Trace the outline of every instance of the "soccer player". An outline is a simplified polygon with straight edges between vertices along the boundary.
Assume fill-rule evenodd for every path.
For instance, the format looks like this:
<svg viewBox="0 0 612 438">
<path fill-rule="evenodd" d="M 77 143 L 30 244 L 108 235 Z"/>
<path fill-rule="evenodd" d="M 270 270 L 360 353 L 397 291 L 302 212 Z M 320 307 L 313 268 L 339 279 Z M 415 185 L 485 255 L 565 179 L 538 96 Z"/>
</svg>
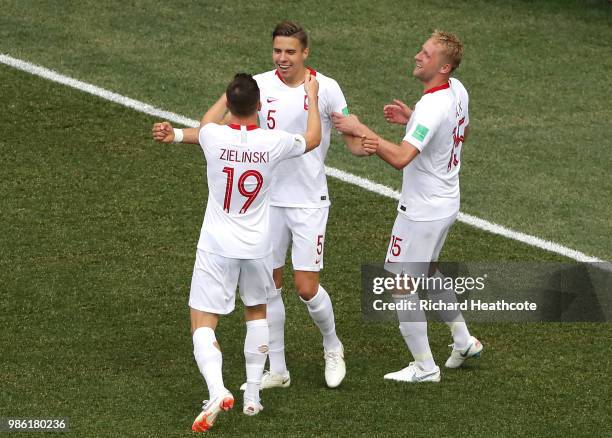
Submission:
<svg viewBox="0 0 612 438">
<path fill-rule="evenodd" d="M 430 275 L 435 281 L 427 282 L 433 286 L 428 292 L 433 302 L 456 303 L 455 291 L 445 287 L 444 276 L 437 270 L 436 263 L 448 232 L 458 215 L 460 202 L 459 175 L 461 150 L 469 132 L 468 93 L 459 80 L 450 76 L 459 65 L 463 54 L 463 43 L 453 34 L 436 30 L 416 54 L 413 75 L 423 83 L 424 93 L 413 110 L 399 100 L 384 107 L 384 116 L 389 122 L 406 124 L 405 136 L 399 145 L 383 139 L 353 116 L 346 117 L 338 113 L 334 114 L 335 127 L 342 132 L 360 136 L 365 135 L 364 147 L 373 147 L 379 157 L 397 169 L 403 169 L 402 191 L 384 268 L 395 273 L 404 273 L 411 276 Z M 385 375 L 385 379 L 409 382 L 439 382 L 440 370 L 433 360 L 427 336 L 427 324 L 424 311 L 415 306 L 417 310 L 411 311 L 406 310 L 398 311 L 401 333 L 415 360 L 405 369 Z M 440 311 L 441 318 L 450 326 L 454 343 L 452 352 L 446 363 L 447 368 L 459 368 L 467 358 L 479 356 L 483 346 L 475 337 L 471 336 L 460 311 Z M 397 295 L 396 299 L 418 302 L 418 295 L 403 292 Z"/>
<path fill-rule="evenodd" d="M 271 266 L 270 190 L 274 172 L 282 161 L 302 155 L 318 146 L 321 140 L 321 127 L 318 106 L 318 81 L 306 71 L 304 82 L 308 110 L 304 136 L 279 130 L 270 131 L 257 128 L 257 111 L 261 105 L 258 84 L 249 74 L 237 74 L 226 90 L 226 100 L 230 113 L 227 125 L 217 124 L 224 116 L 226 104 L 219 100 L 203 117 L 198 138 L 206 159 L 209 194 L 194 267 L 189 302 L 195 359 L 208 387 L 209 397 L 192 426 L 193 431 L 207 431 L 214 423 L 219 413 L 233 408 L 234 398 L 224 385 L 222 377 L 222 355 L 215 336 L 215 331 L 220 315 L 228 314 L 234 309 L 237 284 L 244 304 L 247 330 L 244 347 L 247 380 L 243 411 L 247 415 L 255 415 L 263 409 L 259 396 L 260 385 L 269 345 L 268 323 L 266 317 L 267 296 L 275 291 Z M 153 125 L 153 133 L 156 140 L 167 143 L 181 140 L 185 133 L 166 122 Z"/>
<path fill-rule="evenodd" d="M 308 104 L 303 82 L 305 72 L 310 71 L 319 81 L 319 108 L 321 116 L 322 136 L 321 145 L 312 153 L 281 163 L 273 179 L 271 187 L 271 221 L 273 232 L 273 262 L 276 293 L 269 297 L 267 312 L 270 337 L 269 351 L 270 371 L 263 374 L 262 389 L 290 386 L 290 375 L 286 365 L 284 341 L 285 310 L 281 294 L 286 253 L 290 244 L 295 284 L 298 294 L 307 307 L 311 317 L 319 329 L 323 339 L 326 385 L 331 388 L 339 386 L 346 374 L 343 346 L 336 333 L 333 307 L 328 292 L 319 284 L 319 272 L 323 267 L 323 258 L 326 226 L 330 202 L 325 172 L 324 162 L 330 143 L 331 130 L 333 126 L 332 113 L 336 111 L 348 115 L 347 103 L 337 81 L 307 67 L 305 63 L 309 54 L 308 36 L 304 29 L 296 23 L 285 21 L 277 25 L 272 33 L 273 59 L 276 69 L 255 76 L 261 91 L 261 107 L 258 114 L 261 128 L 271 130 L 281 129 L 290 132 L 303 132 L 306 126 Z M 342 136 L 348 149 L 356 156 L 365 156 L 371 153 L 363 150 L 361 138 L 346 134 Z M 184 143 L 189 141 L 185 136 Z"/>
</svg>

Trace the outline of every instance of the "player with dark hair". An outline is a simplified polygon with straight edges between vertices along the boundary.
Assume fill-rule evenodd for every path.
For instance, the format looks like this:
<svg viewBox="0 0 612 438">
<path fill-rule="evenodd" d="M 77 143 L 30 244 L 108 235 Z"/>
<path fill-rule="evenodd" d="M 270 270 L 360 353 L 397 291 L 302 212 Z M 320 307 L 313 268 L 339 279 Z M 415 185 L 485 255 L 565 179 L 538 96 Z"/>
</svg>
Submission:
<svg viewBox="0 0 612 438">
<path fill-rule="evenodd" d="M 250 74 L 243 73 L 238 73 L 227 87 L 226 92 L 227 108 L 232 115 L 242 117 L 246 117 L 256 113 L 260 104 L 260 92 L 257 83 Z"/>
<path fill-rule="evenodd" d="M 318 82 L 308 71 L 303 79 L 309 107 L 304 136 L 279 130 L 270 131 L 257 128 L 257 111 L 260 107 L 260 90 L 255 80 L 248 74 L 237 74 L 226 90 L 226 101 L 218 101 L 204 116 L 197 136 L 205 156 L 209 194 L 195 261 L 189 300 L 194 356 L 208 387 L 209 397 L 192 426 L 193 431 L 207 431 L 214 423 L 219 413 L 233 408 L 234 397 L 224 386 L 222 375 L 222 355 L 214 333 L 220 316 L 233 312 L 237 285 L 244 305 L 247 330 L 244 347 L 247 382 L 244 398 L 243 413 L 254 416 L 263 409 L 259 396 L 261 379 L 269 346 L 268 323 L 266 317 L 266 306 L 268 295 L 275 291 L 271 260 L 272 244 L 270 224 L 270 191 L 274 173 L 282 161 L 299 156 L 317 147 L 321 140 L 320 115 L 318 109 Z M 182 134 L 181 130 L 175 130 L 167 121 L 154 125 L 153 130 L 159 141 L 170 142 Z M 228 107 L 230 112 L 226 124 L 220 124 Z M 167 136 L 159 138 L 160 132 L 168 132 Z"/>
<path fill-rule="evenodd" d="M 271 131 L 280 129 L 292 132 L 304 132 L 309 106 L 304 86 L 304 74 L 309 71 L 319 82 L 319 110 L 321 115 L 322 135 L 321 145 L 312 153 L 280 163 L 271 185 L 271 226 L 275 231 L 272 236 L 274 277 L 276 293 L 269 297 L 267 312 L 270 335 L 270 347 L 269 352 L 270 370 L 264 373 L 261 388 L 284 387 L 290 386 L 290 376 L 285 359 L 284 338 L 285 310 L 281 294 L 286 253 L 290 245 L 295 284 L 297 292 L 323 337 L 326 385 L 331 388 L 339 386 L 346 374 L 343 345 L 336 334 L 334 312 L 329 294 L 319 283 L 319 272 L 322 268 L 326 227 L 330 203 L 324 163 L 329 146 L 333 126 L 332 113 L 336 111 L 348 115 L 348 107 L 342 91 L 336 81 L 306 66 L 310 50 L 307 32 L 299 25 L 289 21 L 283 21 L 276 26 L 272 33 L 272 58 L 276 69 L 255 76 L 261 92 L 261 107 L 258 113 L 260 127 Z M 351 153 L 357 156 L 370 155 L 363 148 L 361 138 L 346 134 L 343 139 Z M 196 129 L 185 129 L 179 141 L 186 143 L 197 143 Z M 157 139 L 168 138 L 173 134 L 161 131 L 153 136 Z M 219 100 L 223 103 L 226 98 L 224 94 Z"/>
</svg>

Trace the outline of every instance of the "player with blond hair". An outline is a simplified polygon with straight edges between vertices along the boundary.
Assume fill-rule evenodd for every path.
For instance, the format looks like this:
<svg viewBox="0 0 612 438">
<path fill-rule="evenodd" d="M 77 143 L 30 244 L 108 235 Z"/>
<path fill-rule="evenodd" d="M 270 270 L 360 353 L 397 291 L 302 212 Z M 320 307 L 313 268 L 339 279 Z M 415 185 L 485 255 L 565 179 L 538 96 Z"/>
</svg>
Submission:
<svg viewBox="0 0 612 438">
<path fill-rule="evenodd" d="M 358 136 L 367 136 L 363 146 L 373 148 L 378 156 L 397 169 L 403 169 L 402 192 L 387 254 L 385 268 L 390 272 L 418 277 L 427 275 L 443 280 L 443 276 L 437 269 L 436 263 L 448 232 L 457 217 L 460 203 L 459 178 L 461 151 L 469 131 L 468 93 L 459 80 L 450 75 L 460 64 L 463 54 L 463 45 L 455 34 L 436 30 L 416 54 L 413 75 L 423 83 L 424 93 L 413 110 L 398 99 L 384 107 L 384 115 L 388 122 L 406 125 L 405 136 L 399 145 L 383 139 L 353 116 L 347 117 L 339 113 L 334 114 L 335 126 L 339 131 Z M 414 359 L 405 369 L 384 375 L 385 379 L 409 382 L 440 382 L 440 371 L 432 356 L 427 335 L 427 323 L 424 311 L 418 307 L 419 296 L 414 291 L 405 291 L 394 294 L 396 300 L 414 302 L 414 310 L 407 310 L 408 306 L 397 306 L 400 331 Z M 469 357 L 478 357 L 483 349 L 482 343 L 470 334 L 460 311 L 441 310 L 439 315 L 450 326 L 453 339 L 453 349 L 446 363 L 447 368 L 459 368 Z M 444 287 L 446 281 L 431 281 L 436 286 L 428 290 L 430 299 L 446 303 L 456 303 L 455 291 Z"/>
</svg>

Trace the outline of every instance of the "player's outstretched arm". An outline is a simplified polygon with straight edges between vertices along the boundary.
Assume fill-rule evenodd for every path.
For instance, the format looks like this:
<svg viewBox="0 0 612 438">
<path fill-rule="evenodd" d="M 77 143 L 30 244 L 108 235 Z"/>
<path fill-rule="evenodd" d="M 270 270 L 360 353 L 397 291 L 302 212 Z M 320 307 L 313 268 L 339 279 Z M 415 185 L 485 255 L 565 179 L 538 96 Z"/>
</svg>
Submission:
<svg viewBox="0 0 612 438">
<path fill-rule="evenodd" d="M 310 71 L 307 70 L 305 77 L 304 87 L 308 97 L 307 129 L 304 135 L 306 142 L 306 146 L 305 153 L 317 147 L 321 141 L 321 124 L 320 115 L 318 107 L 318 94 L 319 84 L 315 77 L 310 74 Z"/>
<path fill-rule="evenodd" d="M 152 130 L 153 138 L 156 142 L 167 143 L 172 143 L 172 142 L 188 144 L 199 144 L 199 128 L 185 128 L 180 130 L 173 128 L 169 122 L 154 123 Z M 209 122 L 223 124 L 227 109 L 227 102 L 225 92 L 204 115 L 200 123 L 200 128 Z"/>
<path fill-rule="evenodd" d="M 332 120 L 336 129 L 343 134 L 360 138 L 364 136 L 370 136 L 375 135 L 365 124 L 361 123 L 357 116 L 353 114 L 346 116 L 335 111 L 332 115 Z"/>
<path fill-rule="evenodd" d="M 347 148 L 353 155 L 360 157 L 369 156 L 373 154 L 365 150 L 363 146 L 364 136 L 359 137 L 347 134 L 343 134 L 343 139 Z"/>
<path fill-rule="evenodd" d="M 395 98 L 392 103 L 388 104 L 383 107 L 383 113 L 385 118 L 389 123 L 393 123 L 403 125 L 407 124 L 413 112 L 414 111 L 403 102 Z"/>
<path fill-rule="evenodd" d="M 366 138 L 364 141 L 364 147 L 367 148 L 370 142 L 371 143 L 376 145 L 376 154 L 382 159 L 398 170 L 400 170 L 407 166 L 411 161 L 419 155 L 420 151 L 414 146 L 407 141 L 403 141 L 398 145 L 379 137 L 375 139 Z"/>
<path fill-rule="evenodd" d="M 227 110 L 227 100 L 226 95 L 224 92 L 222 95 L 212 106 L 205 114 L 202 118 L 200 123 L 200 127 L 210 123 L 224 124 L 224 121 Z"/>
<path fill-rule="evenodd" d="M 198 135 L 198 128 L 187 128 L 180 130 L 173 128 L 169 122 L 158 122 L 153 125 L 152 132 L 153 139 L 158 142 L 167 144 L 172 142 L 190 144 L 199 144 Z"/>
<path fill-rule="evenodd" d="M 374 152 L 365 150 L 363 146 L 363 141 L 365 137 L 372 134 L 359 120 L 355 115 L 346 116 L 340 113 L 334 112 L 332 114 L 332 118 L 337 130 L 343 134 L 343 138 L 347 148 L 354 156 L 368 156 Z"/>
<path fill-rule="evenodd" d="M 358 118 L 353 115 L 346 117 L 338 113 L 333 113 L 332 115 L 336 129 L 343 133 L 361 137 L 364 150 L 369 153 L 375 153 L 382 159 L 397 169 L 401 169 L 411 162 L 419 153 L 419 150 L 409 143 L 405 141 L 398 145 L 388 141 L 379 136 L 367 126 L 360 122 Z"/>
</svg>

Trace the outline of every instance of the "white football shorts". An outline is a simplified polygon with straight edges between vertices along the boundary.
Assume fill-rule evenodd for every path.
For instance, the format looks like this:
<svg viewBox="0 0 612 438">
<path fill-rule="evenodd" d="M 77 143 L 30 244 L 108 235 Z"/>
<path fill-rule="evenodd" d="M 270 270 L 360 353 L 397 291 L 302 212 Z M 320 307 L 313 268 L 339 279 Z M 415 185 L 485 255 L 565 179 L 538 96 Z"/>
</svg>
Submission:
<svg viewBox="0 0 612 438">
<path fill-rule="evenodd" d="M 430 262 L 437 261 L 448 233 L 456 218 L 457 214 L 443 219 L 431 221 L 412 221 L 399 212 L 394 224 L 385 262 L 385 270 L 397 274 L 407 274 L 414 277 L 427 276 Z"/>
<path fill-rule="evenodd" d="M 245 306 L 253 306 L 267 303 L 267 298 L 275 292 L 275 288 L 272 273 L 271 256 L 257 259 L 235 259 L 225 257 L 198 249 L 193 272 L 189 301 L 189 306 L 194 309 L 215 314 L 229 314 L 235 309 L 235 303 L 236 287 L 239 287 L 240 296 Z"/>
<path fill-rule="evenodd" d="M 292 245 L 291 252 L 293 270 L 319 272 L 323 267 L 323 256 L 326 225 L 330 207 L 312 208 L 277 207 L 272 205 L 270 212 L 270 218 L 273 246 L 273 265 L 274 269 L 285 266 L 286 255 L 290 241 Z"/>
</svg>

